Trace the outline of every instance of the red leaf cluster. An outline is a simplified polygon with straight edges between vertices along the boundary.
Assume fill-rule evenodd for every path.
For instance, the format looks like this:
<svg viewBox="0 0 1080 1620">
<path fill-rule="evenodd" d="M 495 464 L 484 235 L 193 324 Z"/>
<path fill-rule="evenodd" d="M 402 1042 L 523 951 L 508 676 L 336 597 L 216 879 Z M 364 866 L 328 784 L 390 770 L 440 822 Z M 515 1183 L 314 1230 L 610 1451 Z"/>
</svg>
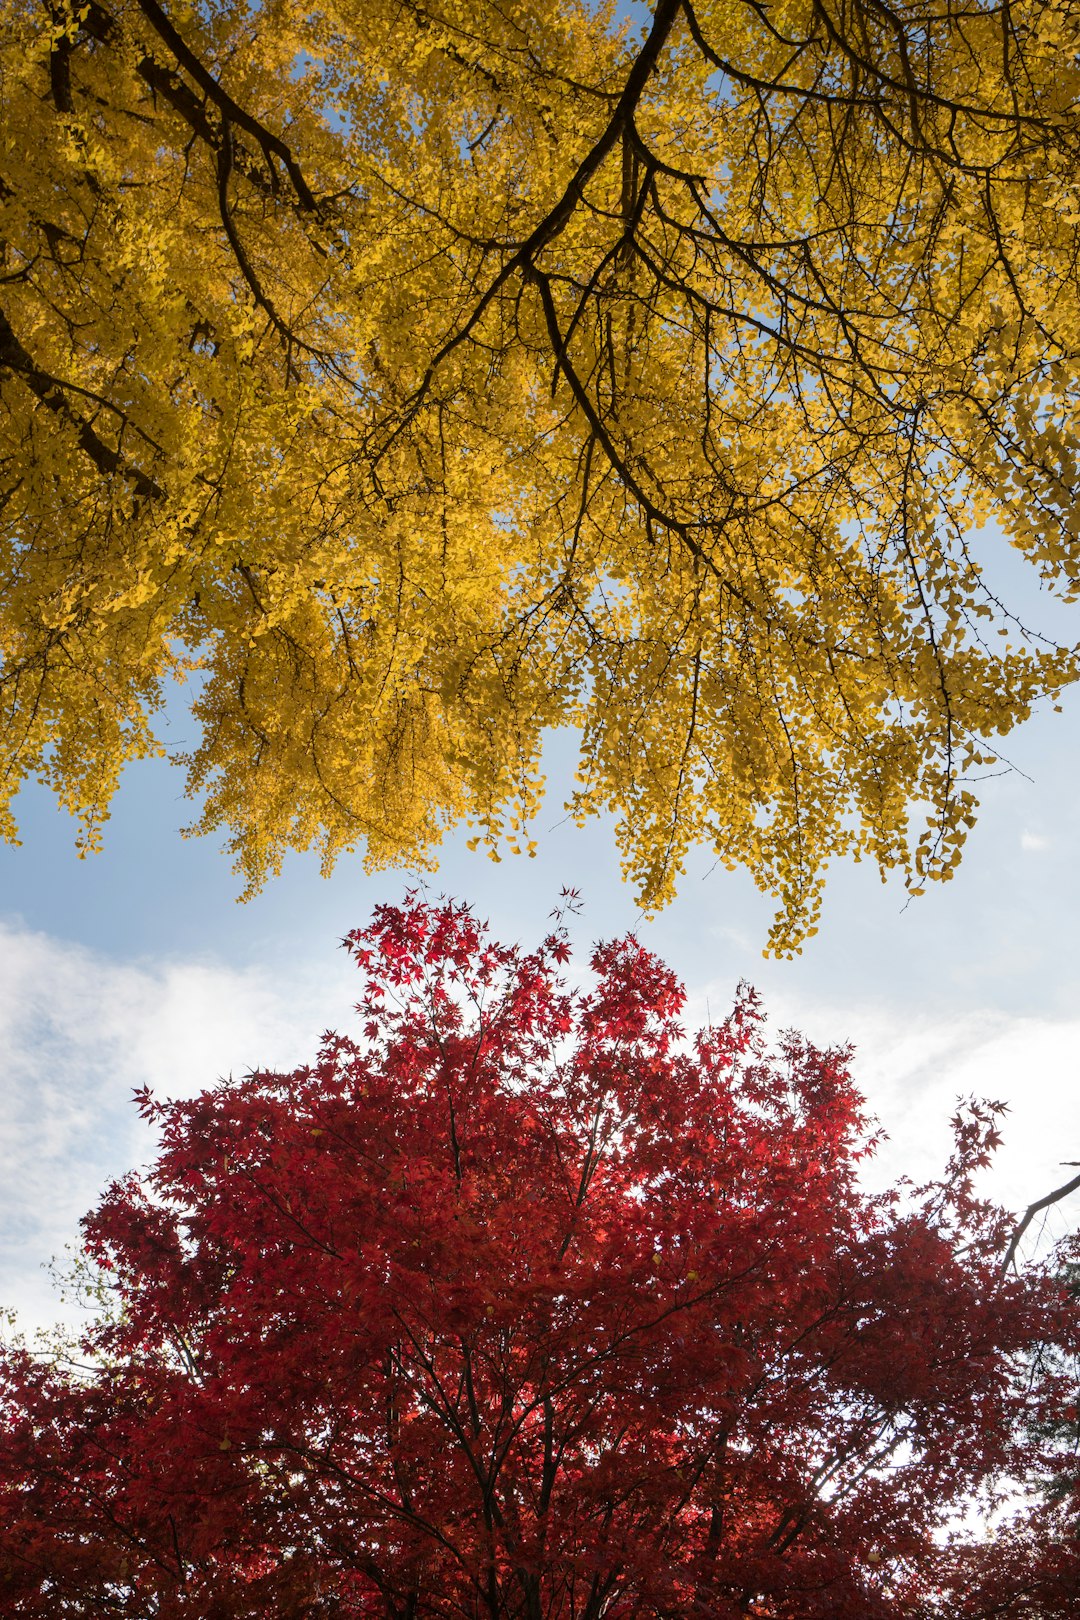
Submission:
<svg viewBox="0 0 1080 1620">
<path fill-rule="evenodd" d="M 9 1351 L 3 1369 L 5 1439 L 0 1468 L 0 1614 L 24 1617 L 403 1620 L 691 1620 L 876 1620 L 904 1616 L 1042 1614 L 1009 1573 L 1041 1564 L 1055 1584 L 1053 1618 L 1080 1613 L 1068 1583 L 1078 1561 L 1045 1512 L 1008 1531 L 1003 1581 L 942 1532 L 976 1489 L 1036 1467 L 1035 1417 L 1064 1396 L 1060 1376 L 1030 1374 L 1040 1347 L 1076 1348 L 1066 1292 L 1047 1274 L 1001 1279 L 1004 1216 L 974 1199 L 969 1179 L 997 1116 L 965 1113 L 946 1180 L 910 1199 L 861 1191 L 858 1162 L 873 1144 L 842 1051 L 819 1051 L 792 1034 L 768 1057 L 756 997 L 743 989 L 728 1021 L 685 1041 L 678 1023 L 684 996 L 671 972 L 630 937 L 595 949 L 589 986 L 573 991 L 559 972 L 569 948 L 560 928 L 532 954 L 494 944 L 465 907 L 410 899 L 346 941 L 365 976 L 362 1042 L 328 1034 L 313 1067 L 227 1082 L 189 1102 L 139 1101 L 162 1135 L 152 1172 L 116 1183 L 84 1224 L 87 1251 L 106 1271 L 119 1308 L 88 1333 L 81 1373 Z"/>
</svg>

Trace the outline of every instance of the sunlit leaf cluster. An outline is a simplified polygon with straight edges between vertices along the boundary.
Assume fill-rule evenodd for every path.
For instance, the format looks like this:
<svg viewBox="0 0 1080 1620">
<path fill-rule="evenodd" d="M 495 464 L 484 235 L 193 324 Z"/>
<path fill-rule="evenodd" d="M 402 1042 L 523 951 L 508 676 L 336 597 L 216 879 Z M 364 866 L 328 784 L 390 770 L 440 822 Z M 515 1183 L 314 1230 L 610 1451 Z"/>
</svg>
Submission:
<svg viewBox="0 0 1080 1620">
<path fill-rule="evenodd" d="M 1075 650 L 1027 634 L 994 595 L 992 554 L 1003 533 L 1066 598 L 1077 582 L 1080 9 L 1068 3 L 657 0 L 640 27 L 578 0 L 327 0 L 323 5 L 5 0 L 0 67 L 0 762 L 6 805 L 27 776 L 49 781 L 95 843 L 124 761 L 156 748 L 152 719 L 173 676 L 193 676 L 197 734 L 187 758 L 200 831 L 223 831 L 248 888 L 258 887 L 291 849 L 362 850 L 371 865 L 431 860 L 446 827 L 465 821 L 493 851 L 528 847 L 545 732 L 568 725 L 582 740 L 573 815 L 613 812 L 627 875 L 648 908 L 669 899 L 690 847 L 701 840 L 779 900 L 773 947 L 790 950 L 814 926 L 823 871 L 836 856 L 868 857 L 915 888 L 954 872 L 996 740 L 1077 675 Z"/>
</svg>

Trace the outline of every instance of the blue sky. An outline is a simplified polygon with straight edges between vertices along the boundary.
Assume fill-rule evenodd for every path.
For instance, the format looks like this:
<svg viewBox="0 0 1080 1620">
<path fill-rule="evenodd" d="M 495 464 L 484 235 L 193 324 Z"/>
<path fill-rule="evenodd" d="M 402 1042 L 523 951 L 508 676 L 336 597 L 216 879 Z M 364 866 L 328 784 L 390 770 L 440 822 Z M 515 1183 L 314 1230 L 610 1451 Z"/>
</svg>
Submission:
<svg viewBox="0 0 1080 1620">
<path fill-rule="evenodd" d="M 704 851 L 695 857 L 675 904 L 653 921 L 642 920 L 621 880 L 610 826 L 573 827 L 559 809 L 572 772 L 572 739 L 553 739 L 548 802 L 537 821 L 540 855 L 494 864 L 453 835 L 431 886 L 470 901 L 501 937 L 531 941 L 540 935 L 563 884 L 580 889 L 585 907 L 573 930 L 581 958 L 592 940 L 633 929 L 678 970 L 690 992 L 689 1022 L 723 1013 L 740 978 L 758 985 L 776 1028 L 795 1024 L 823 1044 L 856 1042 L 856 1077 L 891 1137 L 872 1176 L 929 1175 L 948 1149 L 947 1118 L 958 1092 L 1001 1097 L 1011 1104 L 1006 1146 L 985 1190 L 1018 1207 L 1066 1178 L 1059 1161 L 1080 1157 L 1077 1054 L 1080 1050 L 1077 754 L 1080 702 L 1069 693 L 1062 714 L 1041 713 L 1007 741 L 1014 771 L 985 783 L 983 812 L 958 877 L 913 902 L 867 867 L 841 867 L 832 873 L 821 932 L 794 962 L 765 961 L 760 954 L 772 908 L 743 874 L 728 874 Z M 0 1033 L 7 1077 L 0 1101 L 0 1147 L 8 1173 L 0 1198 L 0 1301 L 30 1330 L 63 1313 L 42 1266 L 77 1236 L 77 1221 L 108 1179 L 149 1158 L 153 1144 L 129 1104 L 132 1087 L 148 1082 L 163 1094 L 191 1093 L 229 1071 L 291 1066 L 312 1055 L 322 1029 L 351 1025 L 352 974 L 338 941 L 382 899 L 400 898 L 408 874 L 364 875 L 354 859 L 323 881 L 313 858 L 296 857 L 264 895 L 241 907 L 227 860 L 209 841 L 181 841 L 176 830 L 190 818 L 180 773 L 158 761 L 128 769 L 101 855 L 82 862 L 74 856 L 72 822 L 37 788 L 22 795 L 23 846 L 0 848 Z M 182 747 L 186 721 L 175 711 L 166 741 Z M 1067 1210 L 1050 1215 L 1050 1232 L 1064 1229 Z"/>
</svg>

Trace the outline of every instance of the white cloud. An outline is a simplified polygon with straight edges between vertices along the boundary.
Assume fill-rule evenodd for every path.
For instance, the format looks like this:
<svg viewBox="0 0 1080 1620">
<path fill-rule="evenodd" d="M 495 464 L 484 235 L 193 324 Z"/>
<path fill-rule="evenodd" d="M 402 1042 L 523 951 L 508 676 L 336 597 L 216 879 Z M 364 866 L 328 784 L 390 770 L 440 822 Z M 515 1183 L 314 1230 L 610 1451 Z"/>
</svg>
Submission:
<svg viewBox="0 0 1080 1620">
<path fill-rule="evenodd" d="M 1020 847 L 1026 852 L 1043 852 L 1051 848 L 1051 841 L 1048 837 L 1025 828 L 1020 832 Z"/>
<path fill-rule="evenodd" d="M 1003 1144 L 980 1183 L 982 1193 L 1017 1212 L 1077 1174 L 1061 1162 L 1080 1159 L 1080 1019 L 1018 1017 L 987 1009 L 950 1020 L 884 1006 L 854 1009 L 766 997 L 765 1006 L 773 1032 L 793 1026 L 821 1046 L 855 1045 L 852 1075 L 888 1137 L 865 1173 L 869 1185 L 884 1186 L 907 1174 L 916 1184 L 940 1174 L 951 1148 L 950 1120 L 958 1097 L 986 1098 L 1009 1105 L 1002 1124 Z M 1080 1225 L 1079 1192 L 1033 1225 L 1031 1238 L 1055 1238 Z M 692 996 L 687 1021 L 691 1027 L 704 1020 L 705 992 Z M 720 990 L 708 992 L 713 1019 L 731 1003 Z"/>
<path fill-rule="evenodd" d="M 125 965 L 38 933 L 0 922 L 0 1167 L 0 1305 L 15 1308 L 26 1329 L 49 1323 L 61 1313 L 43 1266 L 77 1237 L 79 1217 L 93 1205 L 107 1181 L 149 1158 L 153 1140 L 131 1104 L 131 1090 L 146 1083 L 160 1096 L 192 1095 L 227 1072 L 243 1073 L 256 1066 L 287 1070 L 313 1057 L 325 1026 L 349 1027 L 355 974 L 343 952 L 316 971 L 236 970 L 207 960 Z"/>
</svg>

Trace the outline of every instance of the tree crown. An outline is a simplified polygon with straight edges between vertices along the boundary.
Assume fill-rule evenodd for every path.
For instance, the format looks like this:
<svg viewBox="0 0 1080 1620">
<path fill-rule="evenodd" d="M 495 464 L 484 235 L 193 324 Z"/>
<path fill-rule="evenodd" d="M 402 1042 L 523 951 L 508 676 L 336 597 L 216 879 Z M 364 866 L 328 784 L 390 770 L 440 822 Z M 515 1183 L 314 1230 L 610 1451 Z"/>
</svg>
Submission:
<svg viewBox="0 0 1080 1620">
<path fill-rule="evenodd" d="M 187 1103 L 140 1102 L 162 1135 L 152 1172 L 116 1183 L 85 1224 L 87 1250 L 110 1282 L 118 1308 L 89 1331 L 82 1354 L 97 1370 L 75 1376 L 16 1353 L 6 1359 L 0 1567 L 11 1615 L 361 1616 L 549 1620 L 647 1620 L 701 1614 L 807 1620 L 941 1615 L 966 1543 L 941 1533 L 963 1506 L 1003 1477 L 1020 1480 L 1044 1458 L 1033 1422 L 1061 1410 L 1068 1385 L 1053 1365 L 1026 1377 L 1035 1346 L 1076 1347 L 1075 1308 L 1049 1272 L 1001 1277 L 1008 1217 L 976 1197 L 971 1178 L 996 1141 L 994 1107 L 958 1116 L 956 1152 L 941 1181 L 916 1193 L 866 1194 L 857 1167 L 874 1142 L 842 1050 L 819 1051 L 792 1033 L 769 1055 L 756 997 L 743 989 L 729 1018 L 685 1041 L 677 1021 L 684 995 L 668 969 L 631 938 L 596 947 L 591 982 L 572 989 L 559 973 L 569 945 L 559 929 L 531 953 L 494 944 L 464 907 L 415 901 L 384 909 L 348 942 L 366 976 L 361 1040 L 328 1034 L 312 1067 L 226 1082 Z M 1012 1526 L 1063 1589 L 1061 1527 L 1073 1510 L 1060 1503 Z"/>
<path fill-rule="evenodd" d="M 1068 597 L 1077 582 L 1077 14 L 1071 5 L 800 0 L 764 11 L 750 0 L 655 0 L 641 34 L 581 0 L 339 0 L 322 6 L 23 0 L 4 11 L 0 448 L 4 792 L 37 773 L 83 818 L 92 844 L 125 758 L 155 748 L 150 721 L 170 675 L 197 670 L 197 739 L 186 756 L 203 832 L 223 828 L 248 886 L 261 884 L 290 848 L 362 848 L 371 864 L 432 859 L 444 828 L 465 819 L 492 849 L 527 845 L 544 731 L 570 725 L 582 735 L 574 815 L 613 810 L 628 873 L 647 907 L 665 903 L 692 842 L 703 840 L 779 898 L 774 946 L 789 950 L 814 926 L 823 868 L 842 853 L 868 856 L 917 887 L 954 871 L 994 741 L 1077 675 L 1074 649 L 1042 642 L 1009 617 L 984 574 L 989 519 Z"/>
</svg>

